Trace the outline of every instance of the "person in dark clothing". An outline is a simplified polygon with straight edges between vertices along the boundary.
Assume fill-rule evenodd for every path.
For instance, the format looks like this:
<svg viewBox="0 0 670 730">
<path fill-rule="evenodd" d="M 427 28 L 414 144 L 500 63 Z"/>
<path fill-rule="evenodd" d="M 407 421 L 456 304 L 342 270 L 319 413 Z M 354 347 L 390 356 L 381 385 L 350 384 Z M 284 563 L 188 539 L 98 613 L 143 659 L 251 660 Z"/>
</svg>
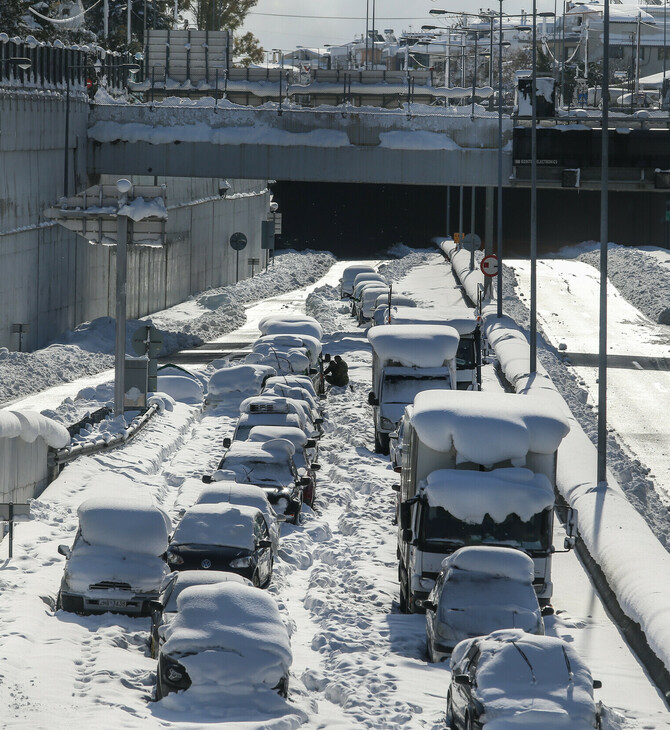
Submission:
<svg viewBox="0 0 670 730">
<path fill-rule="evenodd" d="M 330 385 L 337 386 L 346 386 L 349 384 L 348 371 L 348 366 L 340 355 L 336 355 L 330 363 L 324 372 L 325 379 Z"/>
</svg>

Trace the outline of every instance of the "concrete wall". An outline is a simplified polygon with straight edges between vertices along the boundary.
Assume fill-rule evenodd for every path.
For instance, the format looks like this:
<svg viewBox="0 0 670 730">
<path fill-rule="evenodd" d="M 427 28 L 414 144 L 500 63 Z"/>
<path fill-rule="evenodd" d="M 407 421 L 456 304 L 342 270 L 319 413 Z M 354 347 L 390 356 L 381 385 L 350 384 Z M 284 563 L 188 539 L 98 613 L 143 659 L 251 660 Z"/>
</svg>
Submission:
<svg viewBox="0 0 670 730">
<path fill-rule="evenodd" d="M 39 495 L 48 484 L 49 476 L 47 462 L 48 446 L 40 436 L 32 444 L 19 437 L 14 438 L 0 438 L 0 463 L 2 467 L 2 478 L 0 482 L 0 503 L 25 503 Z"/>
<path fill-rule="evenodd" d="M 44 346 L 61 332 L 101 316 L 115 316 L 115 248 L 92 245 L 44 217 L 43 211 L 63 195 L 65 104 L 61 94 L 54 92 L 0 92 L 0 347 L 19 349 L 19 336 L 12 333 L 12 324 L 29 324 L 29 332 L 23 335 L 24 351 Z M 133 181 L 167 185 L 169 214 L 167 244 L 164 249 L 141 247 L 128 251 L 128 317 L 139 317 L 178 303 L 197 291 L 236 282 L 235 253 L 228 244 L 230 235 L 237 230 L 247 234 L 248 244 L 240 257 L 239 279 L 248 277 L 247 257 L 264 258 L 260 248 L 261 222 L 266 216 L 270 199 L 265 180 L 229 180 L 231 187 L 225 199 L 219 196 L 219 178 L 142 178 Z M 86 156 L 89 107 L 86 95 L 71 95 L 68 149 L 69 161 L 69 193 L 79 192 L 100 180 L 86 180 Z"/>
</svg>

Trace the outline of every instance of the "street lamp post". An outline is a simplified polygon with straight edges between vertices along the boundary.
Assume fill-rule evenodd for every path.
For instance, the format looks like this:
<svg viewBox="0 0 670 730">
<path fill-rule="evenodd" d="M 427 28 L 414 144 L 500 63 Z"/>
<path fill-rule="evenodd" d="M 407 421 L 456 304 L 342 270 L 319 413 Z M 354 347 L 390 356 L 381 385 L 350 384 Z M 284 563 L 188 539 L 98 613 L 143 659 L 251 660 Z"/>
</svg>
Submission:
<svg viewBox="0 0 670 730">
<path fill-rule="evenodd" d="M 140 70 L 140 66 L 135 63 L 125 63 L 117 65 L 97 65 L 92 63 L 90 64 L 76 65 L 74 66 L 66 65 L 65 69 L 66 83 L 66 99 L 65 122 L 64 151 L 64 171 L 63 196 L 67 197 L 69 193 L 69 157 L 68 153 L 69 133 L 70 101 L 70 77 L 72 71 L 84 69 L 94 68 L 96 73 L 103 70 L 114 69 L 125 69 L 130 73 L 135 73 Z"/>
<path fill-rule="evenodd" d="M 499 96 L 498 115 L 498 149 L 497 158 L 498 168 L 497 172 L 498 176 L 497 185 L 498 189 L 497 202 L 497 251 L 498 265 L 497 288 L 497 317 L 502 319 L 503 279 L 503 252 L 502 229 L 503 224 L 502 211 L 502 169 L 503 165 L 502 148 L 503 115 L 502 108 L 502 94 L 503 90 L 502 75 L 503 11 L 503 0 L 499 0 L 499 42 L 498 73 Z"/>
<path fill-rule="evenodd" d="M 272 49 L 273 53 L 277 53 L 280 55 L 281 63 L 279 78 L 279 103 L 278 114 L 280 117 L 283 113 L 282 102 L 283 89 L 282 91 L 282 79 L 284 71 L 284 57 L 283 52 L 279 49 L 276 48 Z"/>
<path fill-rule="evenodd" d="M 28 58 L 24 57 L 12 57 L 5 59 L 0 59 L 0 68 L 4 68 L 6 66 L 15 66 L 19 68 L 23 71 L 30 69 L 32 65 L 32 61 Z"/>
</svg>

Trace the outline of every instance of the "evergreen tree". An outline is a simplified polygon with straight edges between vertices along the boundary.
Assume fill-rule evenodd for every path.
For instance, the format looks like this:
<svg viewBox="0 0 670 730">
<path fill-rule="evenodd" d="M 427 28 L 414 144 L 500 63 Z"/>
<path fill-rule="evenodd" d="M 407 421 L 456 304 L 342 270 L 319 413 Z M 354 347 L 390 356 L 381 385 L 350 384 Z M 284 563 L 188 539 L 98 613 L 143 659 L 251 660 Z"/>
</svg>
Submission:
<svg viewBox="0 0 670 730">
<path fill-rule="evenodd" d="M 0 0 L 0 32 L 6 33 L 10 38 L 16 36 L 24 37 L 29 34 L 33 33 L 34 27 L 34 23 L 31 19 L 32 15 L 28 9 L 31 4 L 30 0 Z"/>
<path fill-rule="evenodd" d="M 203 30 L 225 30 L 234 31 L 241 26 L 250 10 L 257 5 L 258 0 L 189 0 L 189 8 L 196 18 L 197 28 Z"/>
</svg>

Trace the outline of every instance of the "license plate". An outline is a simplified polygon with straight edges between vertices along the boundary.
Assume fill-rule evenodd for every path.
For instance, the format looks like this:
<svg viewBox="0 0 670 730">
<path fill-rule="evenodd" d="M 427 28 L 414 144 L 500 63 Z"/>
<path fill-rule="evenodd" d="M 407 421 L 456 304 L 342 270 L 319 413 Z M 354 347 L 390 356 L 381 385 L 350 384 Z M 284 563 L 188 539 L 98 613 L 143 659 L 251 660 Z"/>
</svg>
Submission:
<svg viewBox="0 0 670 730">
<path fill-rule="evenodd" d="M 127 606 L 127 602 L 122 600 L 108 599 L 100 599 L 98 603 L 100 606 L 114 608 L 124 608 Z"/>
</svg>

